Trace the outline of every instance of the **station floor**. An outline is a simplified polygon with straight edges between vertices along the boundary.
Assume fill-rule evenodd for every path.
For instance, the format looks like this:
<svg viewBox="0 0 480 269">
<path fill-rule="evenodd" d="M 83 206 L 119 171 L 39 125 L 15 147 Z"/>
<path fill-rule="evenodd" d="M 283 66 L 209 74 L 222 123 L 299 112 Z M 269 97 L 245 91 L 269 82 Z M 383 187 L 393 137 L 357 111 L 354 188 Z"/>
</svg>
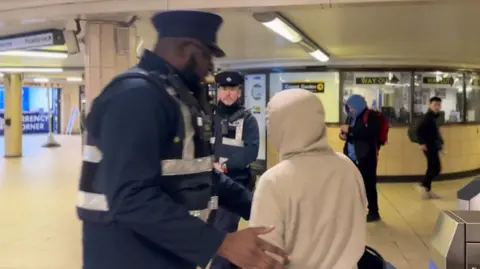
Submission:
<svg viewBox="0 0 480 269">
<path fill-rule="evenodd" d="M 0 269 L 81 269 L 81 245 L 80 224 L 76 217 L 74 207 L 80 164 L 80 136 L 57 136 L 57 141 L 63 146 L 53 149 L 47 149 L 40 147 L 45 140 L 46 136 L 24 136 L 24 158 L 8 159 L 0 158 Z M 429 253 L 428 246 L 429 239 L 439 210 L 456 208 L 455 191 L 470 179 L 458 180 L 435 183 L 434 188 L 438 194 L 442 196 L 441 200 L 422 201 L 414 189 L 414 185 L 409 183 L 395 184 L 379 184 L 381 214 L 384 222 L 368 225 L 368 243 L 375 248 L 386 258 L 400 269 L 415 269 L 428 268 Z M 0 156 L 3 156 L 3 137 L 0 137 Z"/>
</svg>

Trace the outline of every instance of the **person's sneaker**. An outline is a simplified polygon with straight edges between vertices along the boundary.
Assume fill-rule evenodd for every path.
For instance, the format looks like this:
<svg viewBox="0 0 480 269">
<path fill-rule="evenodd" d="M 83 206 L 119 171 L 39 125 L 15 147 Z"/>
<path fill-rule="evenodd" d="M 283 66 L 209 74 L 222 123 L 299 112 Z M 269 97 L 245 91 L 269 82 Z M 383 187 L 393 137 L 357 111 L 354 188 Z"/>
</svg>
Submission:
<svg viewBox="0 0 480 269">
<path fill-rule="evenodd" d="M 429 198 L 430 199 L 440 199 L 441 197 L 437 194 L 431 191 L 428 192 Z"/>
<path fill-rule="evenodd" d="M 421 198 L 425 200 L 428 199 L 429 199 L 430 195 L 429 197 L 429 191 L 426 190 L 428 189 L 420 185 L 418 185 L 417 188 L 417 190 L 420 194 Z"/>
<path fill-rule="evenodd" d="M 373 222 L 377 222 L 381 220 L 381 218 L 378 212 L 376 213 L 368 213 L 367 216 L 367 222 L 369 223 Z"/>
<path fill-rule="evenodd" d="M 418 191 L 420 192 L 421 198 L 425 200 L 432 199 L 439 199 L 440 197 L 438 195 L 431 191 L 428 191 L 427 188 L 424 187 L 420 185 L 418 187 Z"/>
</svg>

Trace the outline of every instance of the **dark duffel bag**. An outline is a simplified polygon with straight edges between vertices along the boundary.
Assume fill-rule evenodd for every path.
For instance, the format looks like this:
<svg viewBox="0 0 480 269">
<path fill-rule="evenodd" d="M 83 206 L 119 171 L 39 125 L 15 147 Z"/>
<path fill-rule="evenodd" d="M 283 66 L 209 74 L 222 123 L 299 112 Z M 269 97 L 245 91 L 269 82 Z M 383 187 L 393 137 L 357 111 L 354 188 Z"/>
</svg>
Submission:
<svg viewBox="0 0 480 269">
<path fill-rule="evenodd" d="M 383 257 L 374 249 L 368 246 L 367 245 L 365 251 L 360 260 L 358 263 L 358 269 L 386 269 L 386 263 Z"/>
</svg>

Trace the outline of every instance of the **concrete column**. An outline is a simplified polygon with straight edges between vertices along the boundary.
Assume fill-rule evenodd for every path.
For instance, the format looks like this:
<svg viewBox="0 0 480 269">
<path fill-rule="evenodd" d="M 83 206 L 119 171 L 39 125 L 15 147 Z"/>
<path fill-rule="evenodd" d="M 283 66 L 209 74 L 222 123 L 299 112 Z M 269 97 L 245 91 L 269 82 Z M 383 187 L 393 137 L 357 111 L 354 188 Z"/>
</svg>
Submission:
<svg viewBox="0 0 480 269">
<path fill-rule="evenodd" d="M 22 96 L 23 74 L 4 74 L 5 95 L 4 93 L 5 103 L 4 118 L 5 120 L 4 129 L 5 157 L 22 157 L 23 120 L 22 115 Z"/>
<path fill-rule="evenodd" d="M 61 89 L 61 126 L 62 128 L 61 133 L 66 134 L 69 121 L 73 120 L 72 134 L 80 134 L 80 88 L 80 84 L 65 84 Z M 74 119 L 70 119 L 73 110 L 76 110 L 78 113 Z"/>
<path fill-rule="evenodd" d="M 136 49 L 137 39 L 135 28 L 122 27 L 114 23 L 86 22 L 85 49 L 85 86 L 86 110 L 89 111 L 91 102 L 102 90 L 114 76 L 131 67 L 137 63 Z"/>
</svg>

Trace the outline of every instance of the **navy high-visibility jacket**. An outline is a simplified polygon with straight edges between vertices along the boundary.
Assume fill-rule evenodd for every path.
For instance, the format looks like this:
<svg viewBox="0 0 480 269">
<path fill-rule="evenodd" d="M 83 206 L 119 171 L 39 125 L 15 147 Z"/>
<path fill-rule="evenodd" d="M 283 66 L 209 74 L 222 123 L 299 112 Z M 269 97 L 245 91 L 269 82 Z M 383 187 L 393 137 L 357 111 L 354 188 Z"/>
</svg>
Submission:
<svg viewBox="0 0 480 269">
<path fill-rule="evenodd" d="M 196 130 L 202 123 L 175 94 L 167 82 L 163 87 L 141 78 L 124 78 L 110 84 L 95 100 L 87 119 L 88 136 L 84 156 L 77 206 L 78 215 L 83 222 L 83 269 L 178 269 L 193 269 L 197 266 L 205 267 L 214 255 L 226 235 L 205 222 L 211 203 L 212 188 L 215 183 L 220 204 L 248 219 L 251 205 L 251 193 L 225 176 L 213 173 L 211 152 L 206 151 Z M 146 51 L 137 68 L 144 71 L 166 74 L 173 69 L 157 55 Z"/>
</svg>

